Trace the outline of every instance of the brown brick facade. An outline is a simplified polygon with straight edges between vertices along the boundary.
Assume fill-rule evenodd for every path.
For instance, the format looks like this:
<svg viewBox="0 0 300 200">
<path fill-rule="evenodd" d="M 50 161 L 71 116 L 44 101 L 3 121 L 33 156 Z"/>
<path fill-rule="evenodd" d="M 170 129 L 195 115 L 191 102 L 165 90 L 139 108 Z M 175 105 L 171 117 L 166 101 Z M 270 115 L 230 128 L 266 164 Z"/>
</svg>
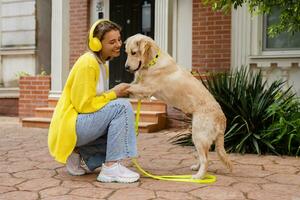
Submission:
<svg viewBox="0 0 300 200">
<path fill-rule="evenodd" d="M 221 13 L 212 11 L 210 7 L 206 7 L 198 0 L 193 0 L 193 23 L 192 28 L 193 36 L 192 40 L 193 45 L 192 50 L 192 62 L 193 70 L 201 73 L 203 72 L 222 71 L 230 69 L 231 47 L 231 14 L 225 15 Z"/>
<path fill-rule="evenodd" d="M 46 107 L 48 104 L 48 95 L 50 88 L 50 80 L 51 80 L 50 76 L 30 76 L 26 77 L 21 77 L 20 80 L 19 85 L 20 89 L 19 106 L 19 117 L 21 118 L 30 116 L 34 116 L 34 112 L 35 108 L 40 107 Z"/>
<path fill-rule="evenodd" d="M 0 98 L 0 116 L 18 116 L 18 100 L 20 99 L 16 98 L 12 98 L 9 97 L 5 98 Z"/>
<path fill-rule="evenodd" d="M 74 0 L 70 1 L 70 55 L 69 59 L 70 63 L 70 68 L 72 67 L 78 57 L 86 50 L 87 38 L 89 28 L 90 6 L 90 1 L 88 0 Z"/>
</svg>

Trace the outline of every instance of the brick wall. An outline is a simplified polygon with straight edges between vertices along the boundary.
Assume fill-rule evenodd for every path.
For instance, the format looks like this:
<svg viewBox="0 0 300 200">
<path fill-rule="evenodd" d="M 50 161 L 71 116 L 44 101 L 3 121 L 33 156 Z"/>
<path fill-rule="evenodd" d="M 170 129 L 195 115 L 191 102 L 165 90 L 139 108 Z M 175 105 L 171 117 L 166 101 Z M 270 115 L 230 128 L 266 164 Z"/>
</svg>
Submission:
<svg viewBox="0 0 300 200">
<path fill-rule="evenodd" d="M 0 115 L 3 116 L 18 116 L 18 100 L 20 99 L 16 98 L 12 98 L 8 97 L 6 98 L 0 98 Z"/>
<path fill-rule="evenodd" d="M 90 6 L 89 0 L 74 0 L 70 1 L 70 55 L 69 59 L 70 63 L 70 67 L 72 67 L 76 60 L 81 54 L 87 50 L 87 38 L 89 27 Z"/>
<path fill-rule="evenodd" d="M 213 12 L 210 7 L 206 7 L 198 0 L 193 0 L 193 49 L 192 62 L 193 70 L 201 73 L 203 72 L 222 71 L 230 69 L 231 47 L 231 14 L 225 15 L 218 12 Z"/>
<path fill-rule="evenodd" d="M 51 80 L 50 76 L 30 76 L 26 77 L 21 77 L 20 80 L 19 85 L 20 89 L 19 106 L 19 117 L 21 118 L 25 117 L 34 116 L 34 112 L 35 108 L 40 107 L 47 107 L 48 105 L 48 95 L 50 88 L 50 80 Z"/>
</svg>

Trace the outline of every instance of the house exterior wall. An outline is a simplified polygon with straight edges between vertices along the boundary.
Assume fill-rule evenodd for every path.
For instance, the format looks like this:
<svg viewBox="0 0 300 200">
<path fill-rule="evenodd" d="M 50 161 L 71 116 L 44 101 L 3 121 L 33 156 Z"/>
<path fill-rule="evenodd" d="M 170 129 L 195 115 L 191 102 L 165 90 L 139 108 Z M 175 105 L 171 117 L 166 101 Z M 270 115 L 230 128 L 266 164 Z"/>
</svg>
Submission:
<svg viewBox="0 0 300 200">
<path fill-rule="evenodd" d="M 88 0 L 71 0 L 70 3 L 70 55 L 69 60 L 70 58 L 70 68 L 72 67 L 78 57 L 86 50 L 87 40 L 88 31 L 90 27 L 90 1 Z"/>
<path fill-rule="evenodd" d="M 201 1 L 197 0 L 193 0 L 193 32 L 192 41 L 193 45 L 192 50 L 192 60 L 193 70 L 197 72 L 202 73 L 216 71 L 224 71 L 230 69 L 231 51 L 231 14 L 225 15 L 218 12 L 213 12 L 210 7 L 204 6 Z"/>
<path fill-rule="evenodd" d="M 14 87 L 18 87 L 18 83 L 16 74 L 23 71 L 34 75 L 36 72 L 36 51 L 35 53 L 36 45 L 36 15 L 35 0 L 12 1 L 6 0 L 2 0 L 0 3 L 0 32 L 1 37 L 0 56 L 0 86 L 8 88 Z"/>
<path fill-rule="evenodd" d="M 8 0 L 1 0 L 0 3 L 0 115 L 13 116 L 18 115 L 18 109 L 19 87 L 18 74 L 25 72 L 35 76 L 36 72 L 36 0 L 20 0 L 16 1 Z"/>
<path fill-rule="evenodd" d="M 214 12 L 209 7 L 205 7 L 199 0 L 184 1 L 184 2 L 193 6 L 189 6 L 192 11 L 192 49 L 191 54 L 192 70 L 202 73 L 216 71 L 221 71 L 238 68 L 244 65 L 251 65 L 253 69 L 262 69 L 266 79 L 273 80 L 281 78 L 287 80 L 288 85 L 293 85 L 296 91 L 300 94 L 300 52 L 294 52 L 291 54 L 279 52 L 275 53 L 267 54 L 261 50 L 261 25 L 262 21 L 259 16 L 251 17 L 246 8 L 241 8 L 237 10 L 233 10 L 232 14 L 226 15 Z M 1 26 L 0 33 L 1 37 L 0 70 L 0 86 L 9 82 L 5 79 L 14 75 L 14 74 L 6 65 L 19 71 L 24 71 L 35 74 L 36 69 L 35 65 L 36 61 L 35 42 L 32 38 L 35 37 L 35 5 L 35 0 L 17 1 L 1 0 L 0 5 Z M 53 17 L 57 9 L 55 6 L 62 7 L 62 13 L 68 15 L 68 21 L 67 26 L 64 21 L 66 15 L 57 15 L 57 18 L 61 18 L 58 30 L 62 36 L 62 42 L 57 42 L 66 44 L 69 50 L 65 52 L 63 47 L 61 54 L 67 53 L 68 65 L 61 66 L 52 63 L 51 69 L 53 82 L 57 82 L 56 80 L 57 74 L 62 74 L 59 80 L 60 85 L 55 93 L 59 95 L 68 73 L 63 68 L 71 68 L 75 61 L 86 49 L 87 35 L 91 21 L 91 16 L 90 9 L 91 4 L 89 0 L 70 0 L 60 6 L 60 0 L 54 0 L 54 11 L 52 7 L 52 24 L 57 24 Z M 178 3 L 179 0 L 168 0 L 168 6 L 162 3 L 158 4 L 164 8 L 164 9 L 171 5 L 177 5 L 177 11 L 173 10 L 174 20 L 166 20 L 173 25 L 167 25 L 167 29 L 171 27 L 172 30 L 167 30 L 169 35 L 167 41 L 172 43 L 171 47 L 181 48 L 178 42 L 184 40 L 184 33 L 174 33 L 181 24 L 178 17 L 180 12 L 179 6 L 184 6 L 183 2 Z M 22 42 L 17 42 L 20 40 L 12 40 L 8 33 L 15 34 L 24 29 L 29 36 Z M 22 23 L 17 23 L 22 12 L 26 12 L 28 16 Z M 104 9 L 108 10 L 109 0 L 104 0 L 106 6 Z M 52 61 L 60 58 L 56 55 L 54 57 L 52 52 Z M 55 73 L 55 68 L 59 68 L 62 73 Z M 52 33 L 52 41 L 56 39 L 56 35 Z M 175 57 L 177 57 L 179 51 L 173 51 Z M 187 9 L 182 9 L 184 10 L 180 15 L 184 16 Z M 68 41 L 64 40 L 65 36 L 69 37 Z M 27 66 L 24 70 L 20 66 Z M 22 11 L 17 13 L 16 8 Z M 63 31 L 66 26 L 68 31 Z M 14 38 L 19 38 L 16 34 Z M 27 7 L 24 10 L 22 6 Z"/>
<path fill-rule="evenodd" d="M 300 97 L 300 50 L 263 50 L 263 16 L 251 15 L 246 6 L 245 6 L 232 11 L 232 54 L 231 69 L 237 69 L 243 66 L 250 66 L 251 70 L 262 70 L 263 77 L 269 83 L 281 79 L 286 81 L 285 87 L 293 86 L 293 90 Z"/>
</svg>

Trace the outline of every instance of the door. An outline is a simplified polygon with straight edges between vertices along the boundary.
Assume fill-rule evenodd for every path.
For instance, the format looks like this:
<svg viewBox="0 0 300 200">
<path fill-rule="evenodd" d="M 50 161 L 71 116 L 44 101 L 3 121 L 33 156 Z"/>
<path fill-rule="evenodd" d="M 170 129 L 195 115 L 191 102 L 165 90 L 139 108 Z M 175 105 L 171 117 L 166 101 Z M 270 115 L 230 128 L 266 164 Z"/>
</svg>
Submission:
<svg viewBox="0 0 300 200">
<path fill-rule="evenodd" d="M 154 38 L 154 0 L 110 0 L 110 20 L 115 22 L 122 27 L 122 41 L 124 42 L 128 37 L 133 35 L 137 33 L 142 33 Z M 120 56 L 110 61 L 110 88 L 122 82 L 130 83 L 133 79 L 133 75 L 126 71 L 124 66 L 127 58 L 125 51 L 124 45 L 123 43 Z"/>
</svg>

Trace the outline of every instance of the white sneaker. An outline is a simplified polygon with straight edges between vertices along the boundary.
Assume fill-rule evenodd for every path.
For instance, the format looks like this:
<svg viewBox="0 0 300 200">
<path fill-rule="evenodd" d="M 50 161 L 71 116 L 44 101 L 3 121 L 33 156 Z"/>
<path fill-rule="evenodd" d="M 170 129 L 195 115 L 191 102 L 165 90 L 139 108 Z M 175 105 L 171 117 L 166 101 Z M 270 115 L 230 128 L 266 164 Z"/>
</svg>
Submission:
<svg viewBox="0 0 300 200">
<path fill-rule="evenodd" d="M 81 159 L 80 167 L 85 170 L 85 172 L 88 174 L 93 172 L 88 168 L 88 167 L 83 159 Z"/>
<path fill-rule="evenodd" d="M 110 182 L 129 183 L 136 182 L 140 177 L 140 175 L 138 173 L 134 172 L 117 162 L 117 163 L 112 164 L 114 165 L 108 167 L 103 164 L 102 167 L 101 171 L 97 178 L 98 181 L 103 182 Z"/>
<path fill-rule="evenodd" d="M 74 175 L 72 176 L 77 176 L 84 175 L 86 173 L 84 169 L 80 166 L 81 162 L 81 159 L 79 154 L 72 152 L 72 153 L 68 158 L 66 164 L 66 168 L 69 174 Z"/>
</svg>

